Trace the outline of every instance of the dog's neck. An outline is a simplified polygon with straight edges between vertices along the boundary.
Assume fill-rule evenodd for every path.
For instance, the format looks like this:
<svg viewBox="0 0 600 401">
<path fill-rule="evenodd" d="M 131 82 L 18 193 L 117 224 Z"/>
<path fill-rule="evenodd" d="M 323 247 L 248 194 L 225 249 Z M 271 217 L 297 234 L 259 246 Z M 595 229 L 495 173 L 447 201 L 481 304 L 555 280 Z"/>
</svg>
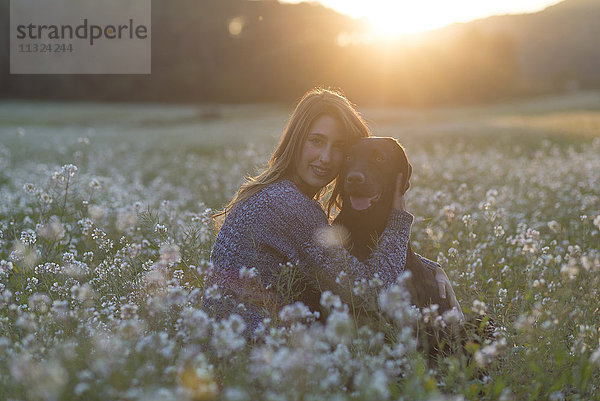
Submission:
<svg viewBox="0 0 600 401">
<path fill-rule="evenodd" d="M 382 205 L 372 210 L 364 211 L 357 211 L 349 207 L 343 208 L 335 220 L 335 224 L 340 224 L 346 227 L 350 232 L 352 245 L 349 251 L 360 260 L 364 260 L 370 255 L 376 244 L 379 237 L 385 229 L 391 208 L 391 203 Z"/>
</svg>

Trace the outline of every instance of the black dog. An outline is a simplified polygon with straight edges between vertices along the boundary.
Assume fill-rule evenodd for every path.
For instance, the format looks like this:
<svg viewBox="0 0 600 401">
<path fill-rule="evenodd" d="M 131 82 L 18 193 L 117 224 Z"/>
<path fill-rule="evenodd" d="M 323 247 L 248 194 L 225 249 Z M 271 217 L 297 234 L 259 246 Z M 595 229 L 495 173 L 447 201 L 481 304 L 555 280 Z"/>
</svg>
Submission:
<svg viewBox="0 0 600 401">
<path fill-rule="evenodd" d="M 350 232 L 349 252 L 363 262 L 372 251 L 385 228 L 391 211 L 398 173 L 402 172 L 405 178 L 403 191 L 408 190 L 412 167 L 402 146 L 393 138 L 371 137 L 362 139 L 348 151 L 339 179 L 343 180 L 342 201 L 342 208 L 334 223 L 345 226 Z M 481 344 L 486 340 L 492 340 L 495 325 L 490 317 L 469 316 L 458 330 L 435 328 L 431 322 L 419 331 L 420 348 L 429 355 L 430 361 L 435 361 L 437 356 L 455 352 L 467 352 L 465 346 L 468 340 Z M 438 285 L 433 271 L 425 266 L 419 257 L 413 251 L 409 243 L 407 253 L 406 268 L 412 273 L 408 285 L 413 304 L 422 309 L 436 303 L 440 314 L 451 309 L 448 300 L 440 298 Z"/>
<path fill-rule="evenodd" d="M 361 139 L 347 154 L 339 179 L 343 180 L 342 199 L 342 208 L 334 223 L 344 226 L 350 231 L 349 252 L 363 262 L 375 247 L 378 239 L 386 227 L 392 205 L 398 173 L 402 172 L 405 178 L 404 191 L 408 190 L 412 168 L 401 145 L 392 137 L 370 137 Z M 450 309 L 449 300 L 441 298 L 434 272 L 425 266 L 421 260 L 412 250 L 409 243 L 407 254 L 406 268 L 412 273 L 408 284 L 413 303 L 419 307 L 426 307 L 436 303 L 439 307 L 438 312 L 442 313 Z"/>
</svg>

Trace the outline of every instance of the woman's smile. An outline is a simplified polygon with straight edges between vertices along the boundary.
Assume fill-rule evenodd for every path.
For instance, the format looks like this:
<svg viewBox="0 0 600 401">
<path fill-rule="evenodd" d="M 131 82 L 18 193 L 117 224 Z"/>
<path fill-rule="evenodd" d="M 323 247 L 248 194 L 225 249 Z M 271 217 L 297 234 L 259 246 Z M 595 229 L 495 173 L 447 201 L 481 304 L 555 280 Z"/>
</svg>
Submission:
<svg viewBox="0 0 600 401">
<path fill-rule="evenodd" d="M 316 166 L 311 166 L 313 170 L 313 173 L 319 177 L 326 177 L 330 175 L 331 173 L 331 169 L 329 168 L 324 168 Z"/>
</svg>

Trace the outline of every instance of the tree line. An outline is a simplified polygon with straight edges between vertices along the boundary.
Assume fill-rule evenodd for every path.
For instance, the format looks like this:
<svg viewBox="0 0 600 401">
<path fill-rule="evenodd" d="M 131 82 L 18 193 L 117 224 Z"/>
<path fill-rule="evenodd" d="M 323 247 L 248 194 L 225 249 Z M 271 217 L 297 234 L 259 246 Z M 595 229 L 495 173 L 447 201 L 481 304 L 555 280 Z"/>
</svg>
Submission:
<svg viewBox="0 0 600 401">
<path fill-rule="evenodd" d="M 171 0 L 167 2 L 154 1 L 152 5 L 152 73 L 148 75 L 8 75 L 8 46 L 2 45 L 2 94 L 4 98 L 76 99 L 111 101 L 207 102 L 273 102 L 294 100 L 309 88 L 318 85 L 340 88 L 353 99 L 369 103 L 421 106 L 491 101 L 518 95 L 532 90 L 531 84 L 522 82 L 515 40 L 508 35 L 476 28 L 463 30 L 451 35 L 421 35 L 411 40 L 397 40 L 384 43 L 343 41 L 364 30 L 364 23 L 315 4 L 284 4 L 270 0 Z M 0 7 L 4 16 L 8 14 L 7 1 Z M 3 31 L 7 31 L 8 17 L 2 17 Z"/>
</svg>

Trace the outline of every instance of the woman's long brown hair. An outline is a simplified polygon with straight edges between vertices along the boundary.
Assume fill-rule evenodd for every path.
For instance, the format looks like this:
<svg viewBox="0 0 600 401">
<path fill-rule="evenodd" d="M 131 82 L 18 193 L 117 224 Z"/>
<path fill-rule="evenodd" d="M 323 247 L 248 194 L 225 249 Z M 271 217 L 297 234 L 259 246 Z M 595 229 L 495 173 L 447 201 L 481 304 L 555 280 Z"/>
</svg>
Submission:
<svg viewBox="0 0 600 401">
<path fill-rule="evenodd" d="M 342 93 L 328 89 L 320 88 L 314 88 L 306 93 L 299 101 L 284 130 L 278 145 L 271 156 L 268 166 L 263 172 L 253 177 L 249 176 L 246 181 L 239 189 L 237 193 L 224 209 L 216 213 L 212 217 L 218 232 L 228 213 L 234 212 L 237 205 L 252 196 L 265 187 L 290 175 L 295 166 L 295 161 L 299 156 L 310 127 L 314 120 L 322 115 L 331 116 L 341 123 L 350 143 L 356 141 L 361 138 L 369 136 L 370 132 L 365 122 L 352 104 Z M 339 197 L 341 188 L 337 179 L 319 191 L 315 196 L 315 200 L 320 200 L 330 187 L 334 187 L 327 201 L 326 206 L 327 213 L 330 217 L 332 212 L 340 207 L 340 201 Z"/>
</svg>

